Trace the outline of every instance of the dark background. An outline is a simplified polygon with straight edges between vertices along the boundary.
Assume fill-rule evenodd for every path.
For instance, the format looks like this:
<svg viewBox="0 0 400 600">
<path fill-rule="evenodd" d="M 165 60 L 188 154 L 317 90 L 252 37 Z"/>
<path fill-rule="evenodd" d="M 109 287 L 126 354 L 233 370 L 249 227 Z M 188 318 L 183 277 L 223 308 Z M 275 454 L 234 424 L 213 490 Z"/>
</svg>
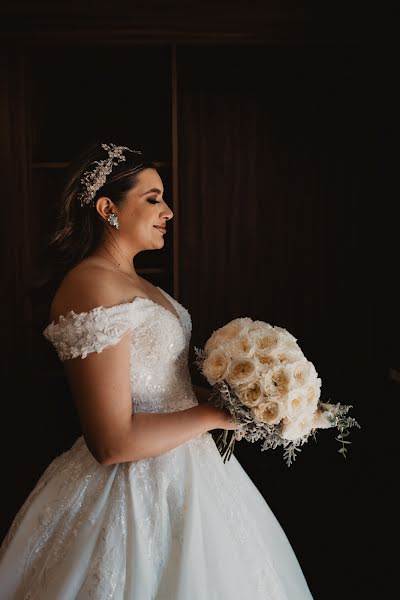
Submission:
<svg viewBox="0 0 400 600">
<path fill-rule="evenodd" d="M 244 6 L 221 2 L 198 7 L 176 2 L 111 6 L 100 1 L 80 8 L 77 3 L 20 3 L 2 4 L 1 37 L 1 157 L 3 192 L 2 234 L 4 339 L 2 425 L 3 484 L 1 529 L 4 536 L 14 516 L 45 467 L 59 452 L 68 449 L 80 431 L 60 364 L 40 334 L 47 321 L 47 290 L 31 286 L 37 268 L 46 261 L 45 240 L 53 224 L 55 202 L 68 163 L 85 142 L 96 135 L 146 149 L 158 163 L 167 198 L 174 211 L 173 227 L 162 252 L 143 253 L 134 262 L 145 277 L 170 292 L 190 311 L 193 322 L 192 344 L 202 346 L 213 329 L 240 315 L 283 326 L 293 333 L 322 378 L 324 399 L 353 405 L 352 413 L 363 428 L 350 430 L 352 443 L 345 461 L 339 454 L 333 431 L 324 431 L 303 449 L 294 465 L 288 469 L 279 450 L 261 454 L 258 447 L 241 442 L 234 452 L 282 524 L 293 546 L 316 600 L 387 597 L 393 590 L 395 565 L 388 548 L 396 522 L 394 485 L 399 389 L 389 370 L 400 369 L 398 269 L 398 136 L 394 17 L 383 3 L 372 11 L 366 3 L 325 4 L 323 10 L 310 3 L 248 3 Z M 193 382 L 205 384 L 192 363 Z"/>
</svg>

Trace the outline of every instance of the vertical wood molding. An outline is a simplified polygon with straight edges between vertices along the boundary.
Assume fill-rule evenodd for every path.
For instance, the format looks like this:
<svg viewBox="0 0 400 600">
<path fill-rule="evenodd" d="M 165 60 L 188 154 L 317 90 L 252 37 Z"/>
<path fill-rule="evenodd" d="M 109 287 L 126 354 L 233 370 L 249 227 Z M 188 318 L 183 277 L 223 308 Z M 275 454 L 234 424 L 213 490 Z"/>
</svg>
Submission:
<svg viewBox="0 0 400 600">
<path fill-rule="evenodd" d="M 172 97 L 172 172 L 173 194 L 173 210 L 174 214 L 173 221 L 173 275 L 174 297 L 179 300 L 179 211 L 178 165 L 178 95 L 176 44 L 172 44 L 171 51 L 171 59 L 172 63 L 171 67 L 172 81 L 171 89 Z"/>
</svg>

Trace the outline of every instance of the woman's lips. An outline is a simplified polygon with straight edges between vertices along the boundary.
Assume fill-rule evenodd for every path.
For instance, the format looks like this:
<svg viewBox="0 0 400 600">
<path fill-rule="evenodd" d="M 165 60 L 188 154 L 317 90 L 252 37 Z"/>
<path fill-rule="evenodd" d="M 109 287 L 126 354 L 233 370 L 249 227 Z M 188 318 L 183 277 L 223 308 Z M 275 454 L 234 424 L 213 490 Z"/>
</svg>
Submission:
<svg viewBox="0 0 400 600">
<path fill-rule="evenodd" d="M 165 233 L 166 232 L 166 228 L 165 227 L 157 226 L 153 226 L 162 232 L 163 233 Z"/>
</svg>

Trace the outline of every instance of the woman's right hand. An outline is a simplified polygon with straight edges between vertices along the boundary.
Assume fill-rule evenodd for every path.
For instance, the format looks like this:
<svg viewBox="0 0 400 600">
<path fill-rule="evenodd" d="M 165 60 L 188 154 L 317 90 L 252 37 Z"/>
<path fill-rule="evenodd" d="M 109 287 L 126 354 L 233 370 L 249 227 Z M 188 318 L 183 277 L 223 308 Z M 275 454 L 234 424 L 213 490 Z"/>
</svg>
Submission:
<svg viewBox="0 0 400 600">
<path fill-rule="evenodd" d="M 209 402 L 208 406 L 210 410 L 214 413 L 216 421 L 215 428 L 217 429 L 234 430 L 238 428 L 239 424 L 233 417 L 227 409 L 218 407 L 217 407 Z"/>
</svg>

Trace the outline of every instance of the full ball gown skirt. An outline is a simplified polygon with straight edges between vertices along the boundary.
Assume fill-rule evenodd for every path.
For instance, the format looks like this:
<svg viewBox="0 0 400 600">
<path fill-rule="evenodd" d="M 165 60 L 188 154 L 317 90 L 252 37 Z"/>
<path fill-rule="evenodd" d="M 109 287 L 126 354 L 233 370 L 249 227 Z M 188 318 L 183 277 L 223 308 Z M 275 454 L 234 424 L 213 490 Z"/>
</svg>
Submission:
<svg viewBox="0 0 400 600">
<path fill-rule="evenodd" d="M 9 600 L 240 600 L 311 600 L 312 596 L 289 541 L 264 499 L 234 455 L 224 464 L 211 434 L 207 431 L 159 456 L 113 465 L 101 465 L 92 456 L 81 435 L 70 448 L 51 462 L 15 517 L 0 549 L 0 600 Z M 130 331 L 132 409 L 136 412 L 169 412 L 182 410 L 197 405 L 188 367 L 188 356 L 192 325 L 189 312 L 165 291 L 159 288 L 174 307 L 179 317 L 153 301 L 138 297 L 129 302 L 109 307 L 97 307 L 85 313 L 70 312 L 45 328 L 43 334 L 54 346 L 61 360 L 98 352 L 117 343 L 125 332 Z"/>
</svg>

